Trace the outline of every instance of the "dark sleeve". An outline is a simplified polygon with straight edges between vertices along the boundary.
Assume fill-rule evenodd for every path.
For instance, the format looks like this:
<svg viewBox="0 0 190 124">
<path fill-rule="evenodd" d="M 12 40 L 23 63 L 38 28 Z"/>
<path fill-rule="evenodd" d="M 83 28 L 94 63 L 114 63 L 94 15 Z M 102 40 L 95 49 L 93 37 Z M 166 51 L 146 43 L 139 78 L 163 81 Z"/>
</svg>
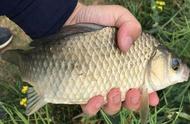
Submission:
<svg viewBox="0 0 190 124">
<path fill-rule="evenodd" d="M 77 0 L 1 0 L 0 3 L 0 15 L 5 15 L 9 17 L 10 19 L 16 23 L 33 39 L 43 37 L 54 33 L 57 32 L 66 21 L 69 17 L 75 8 L 77 3 Z"/>
</svg>

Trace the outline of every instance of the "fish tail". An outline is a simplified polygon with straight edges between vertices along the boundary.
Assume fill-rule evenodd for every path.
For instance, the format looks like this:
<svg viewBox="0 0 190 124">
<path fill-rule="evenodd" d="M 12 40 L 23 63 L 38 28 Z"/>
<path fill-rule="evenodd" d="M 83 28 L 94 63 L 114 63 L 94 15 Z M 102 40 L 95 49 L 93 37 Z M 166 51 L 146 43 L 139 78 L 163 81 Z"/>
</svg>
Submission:
<svg viewBox="0 0 190 124">
<path fill-rule="evenodd" d="M 28 116 L 32 114 L 38 110 L 46 104 L 46 102 L 44 100 L 43 96 L 39 95 L 33 88 L 29 88 L 27 96 L 27 102 L 26 111 L 26 115 L 28 115 Z"/>
</svg>

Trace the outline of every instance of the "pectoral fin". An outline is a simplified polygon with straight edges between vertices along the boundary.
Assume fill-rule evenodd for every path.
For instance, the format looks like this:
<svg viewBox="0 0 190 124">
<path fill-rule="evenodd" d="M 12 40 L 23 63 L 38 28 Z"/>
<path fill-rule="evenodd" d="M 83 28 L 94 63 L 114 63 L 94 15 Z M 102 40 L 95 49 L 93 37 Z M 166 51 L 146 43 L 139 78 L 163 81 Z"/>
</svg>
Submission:
<svg viewBox="0 0 190 124">
<path fill-rule="evenodd" d="M 139 110 L 141 120 L 141 124 L 147 124 L 147 122 L 149 115 L 149 100 L 148 93 L 148 89 L 144 87 L 141 88 L 141 94 L 142 92 L 141 97 L 141 101 L 140 112 Z"/>
</svg>

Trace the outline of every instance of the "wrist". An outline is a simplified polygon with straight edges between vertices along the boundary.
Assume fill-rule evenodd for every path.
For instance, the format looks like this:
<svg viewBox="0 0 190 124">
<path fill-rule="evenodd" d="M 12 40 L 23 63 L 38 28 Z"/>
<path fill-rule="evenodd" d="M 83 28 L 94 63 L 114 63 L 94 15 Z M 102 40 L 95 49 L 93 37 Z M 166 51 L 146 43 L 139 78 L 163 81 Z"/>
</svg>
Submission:
<svg viewBox="0 0 190 124">
<path fill-rule="evenodd" d="M 86 8 L 86 6 L 82 4 L 79 2 L 78 2 L 73 12 L 66 22 L 65 23 L 64 25 L 71 25 L 76 23 L 76 16 L 80 10 L 84 8 L 85 6 Z"/>
</svg>

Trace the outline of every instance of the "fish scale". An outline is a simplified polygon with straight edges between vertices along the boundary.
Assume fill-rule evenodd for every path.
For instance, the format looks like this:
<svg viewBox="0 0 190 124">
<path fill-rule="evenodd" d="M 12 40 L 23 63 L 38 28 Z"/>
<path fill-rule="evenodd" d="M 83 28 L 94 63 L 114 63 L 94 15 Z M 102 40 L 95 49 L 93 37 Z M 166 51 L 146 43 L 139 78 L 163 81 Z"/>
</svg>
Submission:
<svg viewBox="0 0 190 124">
<path fill-rule="evenodd" d="M 56 74 L 59 67 L 56 67 L 52 70 L 45 70 L 55 74 L 52 78 L 54 79 L 50 79 L 55 82 L 51 83 L 60 87 L 58 88 L 53 88 L 57 92 L 52 92 L 52 93 L 54 97 L 47 97 L 51 94 L 50 90 L 51 86 L 47 89 L 44 94 L 48 94 L 46 98 L 47 101 L 54 101 L 57 103 L 64 103 L 71 104 L 75 103 L 82 104 L 86 103 L 92 96 L 97 95 L 102 95 L 106 97 L 107 92 L 113 87 L 121 87 L 122 94 L 122 98 L 124 99 L 125 93 L 129 88 L 136 87 L 143 83 L 141 78 L 143 68 L 145 68 L 145 65 L 141 65 L 141 68 L 135 66 L 139 60 L 135 61 L 134 62 L 134 58 L 140 58 L 141 54 L 137 52 L 141 44 L 137 41 L 136 41 L 139 45 L 133 45 L 137 47 L 129 50 L 129 54 L 132 52 L 138 54 L 131 54 L 133 55 L 128 57 L 119 51 L 115 52 L 117 48 L 115 46 L 115 36 L 111 34 L 115 33 L 114 29 L 108 28 L 103 29 L 103 30 L 96 33 L 92 33 L 88 35 L 84 34 L 79 37 L 76 36 L 71 39 L 70 37 L 64 40 L 68 40 L 67 44 L 54 47 L 52 51 L 60 51 L 63 46 L 71 49 L 62 49 L 63 54 L 59 54 L 58 56 L 54 54 L 54 61 L 56 61 L 64 55 L 64 58 L 70 62 L 70 57 L 75 56 L 78 61 L 78 65 L 81 70 L 73 69 L 72 63 L 68 64 L 67 62 L 67 68 L 60 68 L 60 70 L 64 70 L 66 75 Z M 151 41 L 153 40 L 145 40 L 147 41 L 141 40 L 142 44 Z M 147 59 L 146 56 L 140 61 L 148 61 L 148 57 Z M 81 89 L 91 89 L 90 92 L 86 92 L 86 90 Z M 51 77 L 47 77 L 46 83 Z M 97 36 L 98 37 L 103 40 L 97 40 Z M 132 75 L 139 75 L 137 78 Z M 150 55 L 152 54 L 148 48 Z M 121 63 L 121 60 L 126 61 Z M 105 55 L 110 56 L 106 58 Z M 92 40 L 86 40 L 90 38 Z M 87 42 L 81 42 L 85 40 Z M 125 64 L 120 64 L 122 63 L 127 63 Z M 126 84 L 130 84 L 130 86 Z M 126 69 L 123 68 L 126 67 Z"/>
<path fill-rule="evenodd" d="M 120 88 L 122 101 L 124 100 L 126 91 L 127 91 L 131 88 L 141 88 L 142 86 L 147 89 L 149 93 L 155 91 L 162 89 L 170 85 L 187 80 L 189 75 L 189 69 L 185 64 L 181 64 L 179 71 L 172 68 L 172 61 L 175 60 L 167 50 L 158 47 L 162 45 L 154 38 L 151 35 L 143 33 L 141 35 L 130 48 L 127 53 L 121 52 L 117 46 L 116 39 L 117 29 L 113 27 L 104 27 L 91 24 L 81 24 L 77 25 L 65 27 L 59 33 L 49 37 L 32 42 L 31 49 L 24 51 L 20 51 L 16 50 L 8 51 L 3 54 L 2 58 L 19 66 L 19 69 L 23 80 L 28 82 L 34 87 L 29 89 L 28 95 L 29 101 L 26 113 L 29 115 L 33 113 L 47 103 L 64 104 L 86 104 L 91 97 L 98 95 L 102 95 L 106 102 L 106 94 L 114 87 Z M 172 79 L 172 81 L 166 80 L 163 78 L 163 74 L 167 68 L 168 78 Z"/>
<path fill-rule="evenodd" d="M 51 51 L 60 53 L 61 50 L 63 54 L 58 55 L 53 53 L 53 58 L 52 63 L 59 63 L 58 59 L 63 57 L 62 56 L 70 62 L 72 57 L 72 56 L 79 57 L 75 59 L 79 61 L 82 71 L 77 73 L 82 73 L 83 75 L 76 77 L 75 74 L 70 75 L 72 70 L 72 63 L 67 63 L 66 68 L 60 68 L 61 67 L 55 65 L 55 68 L 48 68 L 47 70 L 43 70 L 43 72 L 52 72 L 53 75 L 44 79 L 40 79 L 42 84 L 42 82 L 47 83 L 49 79 L 52 81 L 50 87 L 43 93 L 48 95 L 46 96 L 54 96 L 52 97 L 47 97 L 46 100 L 49 101 L 59 101 L 56 103 L 65 103 L 69 104 L 70 99 L 71 103 L 76 102 L 81 104 L 87 102 L 92 96 L 101 94 L 106 97 L 106 93 L 113 87 L 118 87 L 124 85 L 120 88 L 123 91 L 122 98 L 124 98 L 124 94 L 129 88 L 133 87 L 137 87 L 135 82 L 143 83 L 140 80 L 131 78 L 130 74 L 131 76 L 134 72 L 129 71 L 133 70 L 135 64 L 139 62 L 133 60 L 135 59 L 133 58 L 141 56 L 140 53 L 134 54 L 130 57 L 125 57 L 128 59 L 124 59 L 125 55 L 119 51 L 115 52 L 116 47 L 115 46 L 115 36 L 112 34 L 116 31 L 109 31 L 115 29 L 105 28 L 100 32 L 87 36 L 83 35 L 83 36 L 65 39 L 68 40 L 67 44 L 63 44 L 50 49 L 45 49 L 40 51 L 49 50 L 44 53 L 48 53 Z M 41 59 L 40 54 L 35 58 L 38 63 L 34 63 L 34 67 L 39 66 L 43 66 L 41 65 L 47 64 L 45 60 L 39 63 L 39 59 Z M 123 70 L 119 70 L 128 65 L 117 65 L 124 62 L 119 61 L 121 60 L 126 61 L 125 64 L 130 63 L 130 65 L 125 69 L 127 73 L 119 73 Z M 56 73 L 59 68 L 65 72 L 66 75 L 61 75 Z M 82 92 L 81 88 L 82 89 L 88 89 L 86 88 L 93 89 L 91 92 Z M 47 67 L 52 67 L 50 58 L 46 58 L 46 60 L 49 60 L 49 66 Z M 134 46 L 134 50 L 139 50 L 139 45 Z M 136 75 L 139 70 L 144 70 L 138 67 L 135 71 Z M 105 73 L 102 69 L 108 72 L 111 72 L 111 74 L 108 73 L 104 78 Z M 49 89 L 53 87 L 54 90 L 51 93 Z M 81 43 L 84 39 L 87 43 Z M 110 57 L 105 59 L 105 55 L 107 55 Z M 39 74 L 39 70 L 33 73 Z M 67 47 L 66 49 L 62 49 L 62 46 Z M 129 52 L 136 52 L 130 49 Z M 130 87 L 125 84 L 131 84 Z M 76 47 L 72 48 L 74 44 Z M 111 67 L 109 71 L 109 66 L 113 66 Z M 126 74 L 122 76 L 120 76 L 121 74 Z M 111 38 L 109 40 L 105 38 Z M 64 63 L 60 64 L 64 66 Z M 114 65 L 108 65 L 112 63 Z M 129 70 L 127 70 L 128 68 L 132 68 Z M 40 74 L 41 76 L 46 74 Z M 89 95 L 83 95 L 87 93 Z M 102 44 L 100 48 L 100 43 Z M 39 76 L 35 78 L 40 78 Z M 111 78 L 108 77 L 111 75 Z M 32 81 L 33 79 L 29 80 Z M 94 79 L 94 81 L 91 80 Z"/>
</svg>

